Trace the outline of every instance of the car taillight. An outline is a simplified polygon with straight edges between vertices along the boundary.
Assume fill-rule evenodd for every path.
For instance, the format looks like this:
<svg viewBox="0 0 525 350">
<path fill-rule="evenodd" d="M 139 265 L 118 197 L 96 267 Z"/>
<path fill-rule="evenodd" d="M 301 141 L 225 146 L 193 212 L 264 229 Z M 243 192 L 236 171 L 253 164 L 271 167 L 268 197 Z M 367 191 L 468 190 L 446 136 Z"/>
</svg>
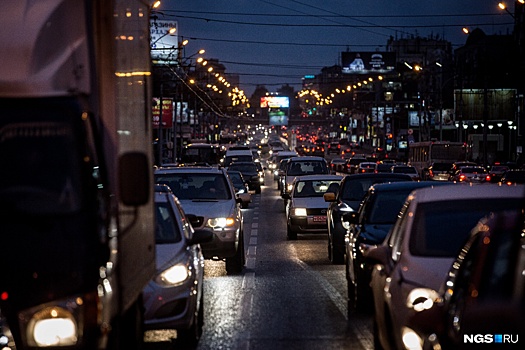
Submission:
<svg viewBox="0 0 525 350">
<path fill-rule="evenodd" d="M 491 180 L 491 176 L 489 175 L 488 174 L 485 178 L 485 181 L 490 181 Z"/>
<path fill-rule="evenodd" d="M 466 176 L 462 174 L 462 175 L 459 176 L 459 181 L 464 181 L 466 178 Z"/>
</svg>

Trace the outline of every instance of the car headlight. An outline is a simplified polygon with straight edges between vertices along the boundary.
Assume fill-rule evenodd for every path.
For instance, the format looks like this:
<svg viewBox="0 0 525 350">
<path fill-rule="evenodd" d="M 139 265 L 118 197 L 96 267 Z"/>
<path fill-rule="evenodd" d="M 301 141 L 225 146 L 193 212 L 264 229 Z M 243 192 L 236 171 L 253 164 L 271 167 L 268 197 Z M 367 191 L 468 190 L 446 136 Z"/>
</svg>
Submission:
<svg viewBox="0 0 525 350">
<path fill-rule="evenodd" d="M 81 325 L 90 321 L 83 319 L 87 315 L 96 315 L 98 311 L 98 297 L 86 295 L 85 298 L 82 296 L 57 301 L 22 311 L 18 316 L 20 321 L 20 330 L 25 336 L 28 347 L 49 347 L 76 346 L 81 341 L 82 333 Z"/>
<path fill-rule="evenodd" d="M 307 212 L 306 208 L 294 208 L 293 211 L 294 215 L 297 216 L 307 216 Z"/>
<path fill-rule="evenodd" d="M 292 184 L 288 184 L 287 187 L 287 191 L 290 192 L 292 191 L 293 187 L 293 185 Z"/>
<path fill-rule="evenodd" d="M 423 341 L 419 335 L 413 330 L 412 329 L 407 327 L 403 327 L 402 336 L 403 346 L 404 344 L 405 349 L 410 350 L 422 350 L 423 346 Z"/>
<path fill-rule="evenodd" d="M 186 264 L 179 263 L 179 264 L 172 266 L 165 270 L 156 278 L 156 282 L 161 285 L 170 286 L 176 285 L 181 283 L 188 279 L 191 275 L 191 271 Z"/>
<path fill-rule="evenodd" d="M 442 300 L 440 296 L 435 290 L 427 288 L 415 288 L 408 294 L 406 304 L 408 308 L 413 308 L 417 312 L 429 309 L 433 306 L 433 304 Z"/>
<path fill-rule="evenodd" d="M 260 183 L 263 183 L 264 181 L 264 177 L 260 177 L 259 180 Z"/>
<path fill-rule="evenodd" d="M 222 229 L 227 227 L 231 227 L 235 225 L 235 219 L 230 217 L 221 217 L 219 218 L 214 218 L 208 219 L 207 224 L 207 226 L 212 228 L 215 229 Z"/>
</svg>

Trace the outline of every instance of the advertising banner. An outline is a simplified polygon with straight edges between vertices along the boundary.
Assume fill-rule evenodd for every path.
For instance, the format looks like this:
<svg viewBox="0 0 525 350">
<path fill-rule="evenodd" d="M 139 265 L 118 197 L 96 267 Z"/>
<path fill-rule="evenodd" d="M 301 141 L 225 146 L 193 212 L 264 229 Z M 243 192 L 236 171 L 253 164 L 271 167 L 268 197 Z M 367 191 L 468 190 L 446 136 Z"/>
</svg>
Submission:
<svg viewBox="0 0 525 350">
<path fill-rule="evenodd" d="M 262 108 L 289 108 L 289 98 L 285 96 L 263 96 L 265 97 L 261 97 L 260 106 Z"/>
<path fill-rule="evenodd" d="M 173 104 L 173 98 L 162 98 L 162 128 L 171 128 L 172 126 L 174 109 Z M 153 98 L 152 109 L 153 124 L 153 128 L 159 128 L 160 112 L 161 108 L 160 107 L 160 98 Z"/>
<path fill-rule="evenodd" d="M 342 52 L 341 56 L 342 68 L 342 72 L 348 74 L 359 74 L 382 73 L 387 73 L 395 70 L 396 60 L 395 52 Z"/>
<path fill-rule="evenodd" d="M 176 60 L 178 48 L 178 25 L 177 21 L 171 20 L 160 20 L 156 19 L 154 20 L 150 20 L 150 38 L 151 56 L 152 60 L 161 61 L 170 61 Z M 171 28 L 175 29 L 174 35 L 169 33 L 169 32 Z"/>
</svg>

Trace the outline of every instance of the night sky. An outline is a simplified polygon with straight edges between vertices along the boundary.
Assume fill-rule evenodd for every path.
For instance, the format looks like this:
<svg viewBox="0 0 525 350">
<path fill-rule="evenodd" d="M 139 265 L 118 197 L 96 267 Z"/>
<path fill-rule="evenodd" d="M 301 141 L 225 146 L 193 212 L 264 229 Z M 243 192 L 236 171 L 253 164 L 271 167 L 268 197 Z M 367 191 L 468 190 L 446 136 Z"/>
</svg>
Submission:
<svg viewBox="0 0 525 350">
<path fill-rule="evenodd" d="M 249 97 L 258 84 L 264 85 L 271 91 L 276 91 L 282 84 L 288 84 L 300 91 L 302 76 L 320 73 L 321 68 L 341 63 L 341 51 L 384 51 L 388 38 L 408 38 L 414 36 L 443 38 L 451 42 L 454 48 L 464 45 L 467 36 L 461 31 L 461 27 L 480 28 L 487 34 L 511 34 L 513 19 L 511 15 L 497 7 L 497 1 L 491 0 L 371 0 L 367 1 L 339 0 L 314 1 L 310 0 L 217 0 L 213 1 L 193 0 L 164 0 L 156 15 L 161 19 L 177 21 L 179 39 L 189 39 L 184 55 L 189 56 L 201 49 L 206 49 L 205 57 L 217 59 L 226 66 L 226 73 L 236 73 L 240 75 L 240 86 Z M 513 3 L 508 0 L 509 11 L 513 12 Z"/>
</svg>

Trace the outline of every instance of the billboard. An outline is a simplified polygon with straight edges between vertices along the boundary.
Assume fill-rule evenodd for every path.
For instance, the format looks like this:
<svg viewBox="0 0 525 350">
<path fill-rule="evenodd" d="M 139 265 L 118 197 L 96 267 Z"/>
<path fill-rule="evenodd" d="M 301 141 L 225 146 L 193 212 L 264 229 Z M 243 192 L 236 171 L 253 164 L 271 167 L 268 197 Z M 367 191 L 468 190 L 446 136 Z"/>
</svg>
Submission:
<svg viewBox="0 0 525 350">
<path fill-rule="evenodd" d="M 392 71 L 395 69 L 396 61 L 396 57 L 394 52 L 342 52 L 341 60 L 342 64 L 342 72 L 348 74 L 359 74 L 382 73 L 387 73 Z"/>
<path fill-rule="evenodd" d="M 162 128 L 171 128 L 173 124 L 174 103 L 172 98 L 162 98 Z M 160 114 L 160 104 L 161 98 L 153 98 L 152 109 L 153 124 L 153 128 L 159 128 Z"/>
<path fill-rule="evenodd" d="M 283 96 L 263 96 L 262 98 L 261 96 L 260 107 L 263 108 L 289 108 L 289 97 Z"/>
<path fill-rule="evenodd" d="M 288 124 L 288 117 L 285 111 L 283 111 L 279 109 L 273 109 L 275 110 L 270 109 L 268 113 L 269 115 L 269 125 L 272 126 L 287 126 Z"/>
<path fill-rule="evenodd" d="M 177 21 L 152 19 L 150 22 L 150 38 L 151 56 L 152 60 L 161 61 L 168 61 L 177 59 L 178 43 L 178 25 Z M 169 30 L 174 28 L 175 30 L 174 34 L 169 34 Z"/>
</svg>

